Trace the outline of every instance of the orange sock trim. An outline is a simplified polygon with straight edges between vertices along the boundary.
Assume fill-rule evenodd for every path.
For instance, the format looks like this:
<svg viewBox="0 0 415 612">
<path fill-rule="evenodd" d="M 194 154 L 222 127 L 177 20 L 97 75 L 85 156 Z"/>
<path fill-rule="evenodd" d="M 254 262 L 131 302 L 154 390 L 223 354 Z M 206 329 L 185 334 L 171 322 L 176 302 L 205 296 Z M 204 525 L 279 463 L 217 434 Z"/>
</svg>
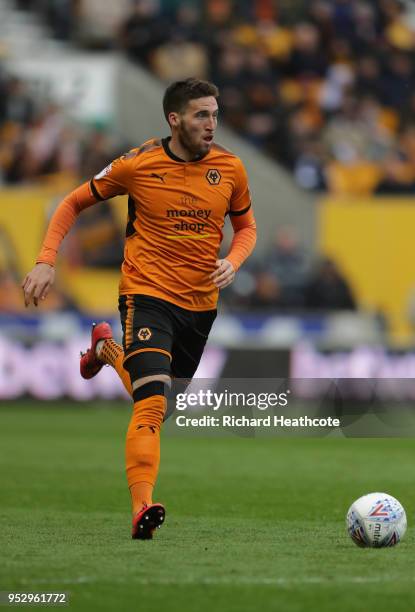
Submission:
<svg viewBox="0 0 415 612">
<path fill-rule="evenodd" d="M 166 397 L 155 395 L 135 403 L 133 412 L 127 432 L 126 445 L 126 467 L 127 479 L 131 494 L 133 507 L 135 513 L 142 508 L 143 503 L 151 503 L 152 491 L 157 479 L 160 459 L 160 429 L 166 407 Z"/>
</svg>

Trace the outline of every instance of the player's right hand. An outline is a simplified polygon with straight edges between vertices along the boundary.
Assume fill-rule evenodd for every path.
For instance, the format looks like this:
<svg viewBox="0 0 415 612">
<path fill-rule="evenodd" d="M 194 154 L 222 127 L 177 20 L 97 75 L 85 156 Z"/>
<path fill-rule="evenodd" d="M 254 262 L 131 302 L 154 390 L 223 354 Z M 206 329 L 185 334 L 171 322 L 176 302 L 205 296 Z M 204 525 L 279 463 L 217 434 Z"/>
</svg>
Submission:
<svg viewBox="0 0 415 612">
<path fill-rule="evenodd" d="M 32 301 L 35 306 L 38 306 L 38 301 L 45 299 L 55 279 L 55 269 L 51 265 L 44 263 L 38 263 L 26 276 L 22 283 L 24 295 L 25 307 L 29 306 Z"/>
</svg>

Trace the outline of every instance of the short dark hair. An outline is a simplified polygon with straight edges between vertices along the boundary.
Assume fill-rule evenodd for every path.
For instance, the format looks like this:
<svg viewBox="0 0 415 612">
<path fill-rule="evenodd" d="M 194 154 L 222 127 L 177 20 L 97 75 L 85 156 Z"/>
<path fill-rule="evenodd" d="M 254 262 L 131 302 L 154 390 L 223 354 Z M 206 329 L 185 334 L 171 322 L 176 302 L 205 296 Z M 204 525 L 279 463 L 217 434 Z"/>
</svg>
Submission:
<svg viewBox="0 0 415 612">
<path fill-rule="evenodd" d="M 168 122 L 168 114 L 174 111 L 178 113 L 182 111 L 190 100 L 212 96 L 218 99 L 219 91 L 216 85 L 208 81 L 193 78 L 189 78 L 182 81 L 177 81 L 171 84 L 166 90 L 163 99 L 163 108 L 165 117 Z"/>
</svg>

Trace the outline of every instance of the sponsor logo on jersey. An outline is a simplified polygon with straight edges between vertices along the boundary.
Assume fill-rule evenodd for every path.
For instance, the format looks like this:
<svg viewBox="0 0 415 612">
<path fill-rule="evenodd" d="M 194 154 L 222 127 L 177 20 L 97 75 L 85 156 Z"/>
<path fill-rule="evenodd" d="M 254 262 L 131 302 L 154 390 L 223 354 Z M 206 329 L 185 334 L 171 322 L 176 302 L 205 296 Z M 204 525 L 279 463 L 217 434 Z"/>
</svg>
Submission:
<svg viewBox="0 0 415 612">
<path fill-rule="evenodd" d="M 167 239 L 177 240 L 192 239 L 196 240 L 203 239 L 210 237 L 210 233 L 207 233 L 208 221 L 212 211 L 211 209 L 195 208 L 178 208 L 174 209 L 167 209 L 166 214 L 168 219 L 176 220 L 177 222 L 172 225 L 173 229 L 181 233 L 167 235 Z M 191 196 L 184 196 L 181 200 L 181 205 L 196 206 L 198 200 Z"/>
</svg>

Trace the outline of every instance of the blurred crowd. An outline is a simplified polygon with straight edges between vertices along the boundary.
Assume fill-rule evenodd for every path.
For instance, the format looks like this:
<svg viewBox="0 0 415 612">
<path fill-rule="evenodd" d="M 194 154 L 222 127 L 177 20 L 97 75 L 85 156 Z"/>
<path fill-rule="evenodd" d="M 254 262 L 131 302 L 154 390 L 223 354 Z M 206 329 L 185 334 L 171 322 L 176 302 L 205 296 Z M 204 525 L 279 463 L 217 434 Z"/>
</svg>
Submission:
<svg viewBox="0 0 415 612">
<path fill-rule="evenodd" d="M 132 59 L 146 65 L 162 79 L 169 81 L 192 74 L 211 79 L 220 86 L 222 118 L 251 142 L 275 158 L 294 174 L 295 180 L 305 189 L 357 194 L 415 192 L 415 92 L 414 88 L 415 26 L 415 3 L 396 0 L 312 0 L 308 2 L 272 0 L 239 1 L 227 0 L 207 0 L 203 2 L 158 2 L 154 0 L 136 0 L 120 31 L 120 44 Z"/>
<path fill-rule="evenodd" d="M 31 91 L 25 81 L 6 72 L 0 64 L 0 187 L 54 183 L 59 190 L 60 180 L 65 185 L 76 185 L 90 178 L 129 147 L 120 143 L 105 129 L 98 126 L 80 127 L 70 120 L 64 109 L 52 102 L 42 100 Z M 87 266 L 102 268 L 119 266 L 122 260 L 122 250 L 123 240 L 116 217 L 109 203 L 104 203 L 100 206 L 88 209 L 79 219 L 74 230 L 65 242 L 65 259 L 70 267 Z M 0 313 L 21 313 L 25 311 L 20 284 L 21 280 L 13 246 L 0 226 Z M 57 285 L 43 306 L 41 310 L 77 310 L 76 298 Z"/>
<path fill-rule="evenodd" d="M 25 81 L 6 72 L 0 65 L 0 184 L 22 184 L 60 173 L 66 173 L 81 178 L 88 177 L 98 168 L 103 167 L 123 149 L 105 130 L 98 127 L 82 128 L 69 120 L 63 109 L 53 102 L 41 100 L 30 91 Z"/>
<path fill-rule="evenodd" d="M 281 225 L 275 232 L 274 237 L 264 254 L 259 257 L 253 256 L 238 273 L 233 284 L 223 292 L 224 302 L 229 310 L 244 310 L 264 312 L 276 311 L 283 312 L 321 312 L 341 310 L 353 310 L 357 308 L 352 289 L 342 271 L 334 260 L 325 257 L 311 264 L 294 227 Z"/>
<path fill-rule="evenodd" d="M 415 3 L 410 0 L 121 0 L 117 9 L 106 11 L 112 19 L 112 28 L 100 44 L 112 48 L 122 48 L 132 60 L 143 64 L 166 82 L 192 75 L 211 79 L 220 86 L 223 121 L 290 170 L 301 187 L 310 190 L 327 190 L 333 193 L 411 193 L 415 191 L 415 93 L 414 89 L 415 25 Z M 100 15 L 98 0 L 15 0 L 23 8 L 40 10 L 49 23 L 56 37 L 88 45 L 84 21 L 87 14 Z M 76 164 L 76 146 L 67 135 L 63 164 Z M 27 118 L 31 106 L 25 102 L 18 109 Z M 56 133 L 56 120 L 52 111 L 50 132 Z M 17 134 L 9 134 L 8 138 L 14 142 L 20 138 Z M 96 46 L 98 40 L 91 35 L 90 46 Z"/>
<path fill-rule="evenodd" d="M 166 82 L 192 75 L 212 79 L 220 87 L 221 120 L 291 171 L 298 184 L 305 189 L 358 194 L 415 192 L 415 3 L 404 0 L 121 0 L 118 9 L 121 14 L 104 46 L 123 49 L 132 60 L 145 66 Z M 76 126 L 54 102 L 39 102 L 22 80 L 5 72 L 0 66 L 0 184 L 11 185 L 43 180 L 60 173 L 72 175 L 76 183 L 89 178 L 130 145 L 117 143 L 103 128 Z M 267 253 L 247 265 L 224 296 L 229 308 L 326 310 L 356 308 L 353 293 L 335 262 L 325 259 L 307 267 L 308 259 L 293 228 L 279 228 Z M 70 264 L 97 267 L 116 267 L 122 259 L 122 233 L 108 204 L 84 214 L 66 250 Z M 56 38 L 88 45 L 88 40 L 80 35 L 83 0 L 15 0 L 21 9 L 42 11 Z M 0 280 L 0 309 L 11 309 L 11 277 L 2 273 Z M 76 303 L 62 293 L 56 308 L 76 308 Z"/>
</svg>

